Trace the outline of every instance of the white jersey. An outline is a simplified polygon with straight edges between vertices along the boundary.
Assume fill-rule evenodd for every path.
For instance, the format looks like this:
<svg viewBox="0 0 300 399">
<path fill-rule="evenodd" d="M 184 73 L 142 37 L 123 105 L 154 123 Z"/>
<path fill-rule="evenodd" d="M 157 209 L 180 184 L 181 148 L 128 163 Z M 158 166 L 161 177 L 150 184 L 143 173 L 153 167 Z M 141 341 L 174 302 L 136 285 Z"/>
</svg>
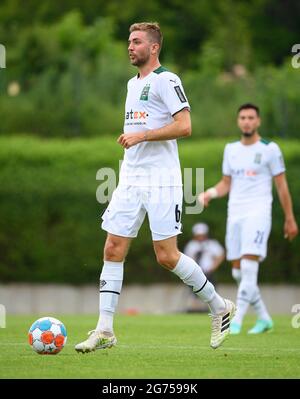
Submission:
<svg viewBox="0 0 300 399">
<path fill-rule="evenodd" d="M 204 273 L 209 273 L 214 265 L 216 256 L 217 258 L 224 254 L 224 249 L 218 241 L 211 239 L 207 239 L 202 241 L 196 240 L 192 240 L 188 242 L 184 249 L 184 253 L 188 256 L 195 260 L 198 265 L 200 266 Z"/>
<path fill-rule="evenodd" d="M 169 72 L 164 67 L 160 67 L 141 80 L 138 75 L 129 80 L 125 109 L 124 133 L 131 133 L 140 132 L 163 127 L 173 122 L 173 116 L 184 108 L 190 108 L 189 104 L 187 100 L 179 77 L 173 73 Z M 128 149 L 125 149 L 124 159 L 121 166 L 119 184 L 139 186 L 181 186 L 182 182 L 180 165 L 177 144 L 177 140 L 171 140 L 142 142 Z"/>
<path fill-rule="evenodd" d="M 225 146 L 223 161 L 223 175 L 231 176 L 231 185 L 228 204 L 228 217 L 239 217 L 243 215 L 250 215 L 258 210 L 263 210 L 271 214 L 272 196 L 272 178 L 275 176 L 285 172 L 285 168 L 282 154 L 279 145 L 262 139 L 251 145 L 243 145 L 241 141 L 230 143 Z"/>
</svg>

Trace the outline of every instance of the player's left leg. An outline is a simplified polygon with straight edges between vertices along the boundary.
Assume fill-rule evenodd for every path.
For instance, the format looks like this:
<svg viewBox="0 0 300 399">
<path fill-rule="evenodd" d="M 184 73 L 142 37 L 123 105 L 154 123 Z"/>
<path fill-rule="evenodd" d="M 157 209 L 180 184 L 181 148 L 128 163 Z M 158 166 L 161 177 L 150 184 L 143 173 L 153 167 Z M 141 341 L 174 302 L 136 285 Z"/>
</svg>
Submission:
<svg viewBox="0 0 300 399">
<path fill-rule="evenodd" d="M 235 311 L 235 305 L 230 301 L 221 297 L 215 290 L 213 284 L 207 279 L 202 270 L 194 260 L 179 251 L 177 245 L 177 235 L 181 233 L 181 227 L 182 199 L 183 195 L 182 191 L 182 187 L 160 187 L 151 189 L 150 200 L 143 204 L 147 210 L 156 257 L 159 264 L 176 274 L 184 283 L 191 287 L 196 295 L 205 302 L 207 303 L 211 311 L 212 322 L 211 347 L 216 348 L 221 345 L 229 332 L 230 321 Z"/>
<path fill-rule="evenodd" d="M 229 332 L 229 325 L 235 311 L 235 305 L 230 301 L 221 297 L 215 290 L 214 286 L 208 280 L 201 269 L 193 259 L 180 252 L 177 247 L 177 237 L 175 236 L 164 240 L 157 241 L 153 241 L 154 248 L 158 263 L 175 274 L 186 284 L 192 288 L 194 293 L 203 301 L 207 303 L 211 311 L 212 322 L 211 347 L 215 349 L 220 346 L 227 336 Z"/>
<path fill-rule="evenodd" d="M 253 308 L 257 316 L 257 320 L 254 326 L 248 332 L 248 334 L 257 334 L 265 332 L 271 330 L 273 327 L 273 322 L 271 317 L 262 298 L 260 290 L 258 285 L 257 283 L 256 288 L 256 289 L 253 296 L 251 301 L 250 304 Z"/>
</svg>

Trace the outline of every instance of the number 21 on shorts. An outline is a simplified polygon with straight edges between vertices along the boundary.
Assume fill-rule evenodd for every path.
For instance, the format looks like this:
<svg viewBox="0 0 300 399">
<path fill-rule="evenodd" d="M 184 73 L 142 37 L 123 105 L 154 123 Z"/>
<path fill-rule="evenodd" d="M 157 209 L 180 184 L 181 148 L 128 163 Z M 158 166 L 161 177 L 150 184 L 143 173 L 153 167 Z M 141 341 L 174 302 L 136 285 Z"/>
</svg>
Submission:
<svg viewBox="0 0 300 399">
<path fill-rule="evenodd" d="M 256 232 L 256 236 L 254 240 L 254 243 L 259 244 L 259 245 L 263 243 L 264 233 L 264 231 L 258 231 L 258 229 Z"/>
</svg>

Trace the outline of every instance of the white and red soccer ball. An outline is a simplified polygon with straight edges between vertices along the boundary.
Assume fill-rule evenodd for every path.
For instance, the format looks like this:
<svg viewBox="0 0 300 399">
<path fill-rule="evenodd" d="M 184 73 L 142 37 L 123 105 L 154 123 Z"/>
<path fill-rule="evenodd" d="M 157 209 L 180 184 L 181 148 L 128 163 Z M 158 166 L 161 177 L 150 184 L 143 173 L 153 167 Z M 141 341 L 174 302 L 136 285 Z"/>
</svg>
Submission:
<svg viewBox="0 0 300 399">
<path fill-rule="evenodd" d="M 65 327 L 63 323 L 57 319 L 52 317 L 44 317 L 35 321 L 30 328 L 28 334 L 29 342 L 32 347 L 37 353 L 42 354 L 56 354 L 60 352 L 63 348 L 66 343 L 67 339 L 67 332 Z"/>
</svg>

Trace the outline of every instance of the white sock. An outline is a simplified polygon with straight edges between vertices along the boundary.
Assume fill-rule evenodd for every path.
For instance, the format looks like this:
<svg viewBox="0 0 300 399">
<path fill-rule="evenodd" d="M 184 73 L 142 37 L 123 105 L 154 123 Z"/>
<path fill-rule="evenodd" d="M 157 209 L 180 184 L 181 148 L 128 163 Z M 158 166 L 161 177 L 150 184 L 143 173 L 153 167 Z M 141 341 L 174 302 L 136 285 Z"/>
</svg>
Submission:
<svg viewBox="0 0 300 399">
<path fill-rule="evenodd" d="M 232 268 L 232 276 L 237 283 L 237 285 L 239 285 L 241 281 L 241 270 L 238 268 Z"/>
<path fill-rule="evenodd" d="M 213 314 L 217 314 L 222 313 L 225 309 L 225 303 L 223 298 L 219 295 L 216 292 L 213 285 L 207 279 L 202 270 L 194 260 L 182 253 L 178 262 L 172 272 L 178 276 L 183 282 L 192 288 L 194 293 L 202 299 L 202 301 L 207 302 L 210 309 Z"/>
<path fill-rule="evenodd" d="M 104 263 L 100 277 L 99 309 L 100 314 L 98 322 L 96 328 L 97 331 L 102 331 L 113 332 L 113 319 L 116 308 L 118 303 L 118 299 L 121 292 L 122 285 L 124 268 L 124 262 L 118 262 L 104 261 Z"/>
<path fill-rule="evenodd" d="M 253 308 L 258 317 L 258 319 L 262 320 L 266 320 L 270 321 L 272 319 L 271 318 L 266 308 L 264 301 L 262 300 L 259 287 L 257 285 L 257 289 L 255 293 L 251 303 L 250 304 Z M 238 286 L 240 284 L 241 278 L 241 270 L 237 268 L 232 268 L 232 276 L 236 281 Z"/>
<path fill-rule="evenodd" d="M 253 306 L 254 310 L 258 317 L 258 319 L 263 320 L 269 321 L 272 319 L 271 318 L 268 312 L 265 304 L 261 297 L 261 295 L 259 287 L 257 285 L 257 289 L 252 300 L 251 305 Z"/>
<path fill-rule="evenodd" d="M 238 324 L 242 324 L 243 319 L 248 309 L 250 303 L 251 303 L 258 288 L 257 285 L 257 280 L 259 263 L 257 261 L 248 259 L 242 259 L 240 268 L 241 272 L 241 281 L 238 289 L 237 298 L 237 310 L 235 315 L 232 321 Z"/>
</svg>

